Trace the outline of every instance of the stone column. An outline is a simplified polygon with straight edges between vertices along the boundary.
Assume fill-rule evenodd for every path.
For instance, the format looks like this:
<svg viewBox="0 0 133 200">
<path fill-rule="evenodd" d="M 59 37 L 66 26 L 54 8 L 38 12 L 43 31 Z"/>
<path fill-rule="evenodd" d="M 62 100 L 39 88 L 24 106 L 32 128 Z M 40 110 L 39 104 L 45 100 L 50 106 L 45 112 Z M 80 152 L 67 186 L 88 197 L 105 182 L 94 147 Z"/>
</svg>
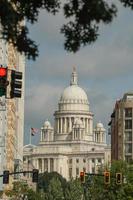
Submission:
<svg viewBox="0 0 133 200">
<path fill-rule="evenodd" d="M 88 133 L 88 127 L 89 121 L 87 117 L 87 119 L 87 135 Z"/>
<path fill-rule="evenodd" d="M 48 158 L 48 172 L 50 172 L 50 158 Z"/>
<path fill-rule="evenodd" d="M 59 118 L 57 118 L 57 133 L 59 133 Z"/>
<path fill-rule="evenodd" d="M 98 171 L 98 161 L 95 157 L 95 173 L 99 172 Z"/>
<path fill-rule="evenodd" d="M 36 168 L 39 169 L 39 162 L 38 164 L 39 160 L 37 158 L 36 161 Z"/>
<path fill-rule="evenodd" d="M 83 122 L 85 130 L 86 133 L 86 127 L 85 122 L 85 118 L 83 118 Z"/>
<path fill-rule="evenodd" d="M 85 136 L 87 132 L 87 121 L 85 117 Z"/>
<path fill-rule="evenodd" d="M 71 118 L 69 118 L 69 130 L 68 130 L 70 133 L 71 129 Z"/>
<path fill-rule="evenodd" d="M 43 141 L 43 130 L 41 128 L 41 141 Z"/>
<path fill-rule="evenodd" d="M 66 116 L 64 119 L 64 133 L 66 133 Z"/>
<path fill-rule="evenodd" d="M 42 157 L 42 172 L 44 172 L 44 159 Z"/>
<path fill-rule="evenodd" d="M 89 161 L 89 166 L 88 170 L 90 171 L 87 172 L 92 173 L 92 162 L 90 158 Z"/>
<path fill-rule="evenodd" d="M 90 134 L 90 119 L 88 119 L 88 134 Z"/>
<path fill-rule="evenodd" d="M 60 118 L 60 133 L 62 133 L 62 118 Z"/>
</svg>

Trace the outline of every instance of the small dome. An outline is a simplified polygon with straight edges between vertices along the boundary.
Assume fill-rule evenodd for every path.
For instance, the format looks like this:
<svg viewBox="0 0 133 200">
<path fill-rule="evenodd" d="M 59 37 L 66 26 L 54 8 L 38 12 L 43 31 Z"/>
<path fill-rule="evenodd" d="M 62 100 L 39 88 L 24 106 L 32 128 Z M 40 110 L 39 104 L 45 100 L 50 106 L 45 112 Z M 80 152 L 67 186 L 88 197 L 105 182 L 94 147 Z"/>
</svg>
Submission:
<svg viewBox="0 0 133 200">
<path fill-rule="evenodd" d="M 97 122 L 96 128 L 104 128 L 103 124 L 100 122 L 98 124 Z"/>
<path fill-rule="evenodd" d="M 49 121 L 47 119 L 44 123 L 44 128 L 51 128 L 51 125 Z"/>
</svg>

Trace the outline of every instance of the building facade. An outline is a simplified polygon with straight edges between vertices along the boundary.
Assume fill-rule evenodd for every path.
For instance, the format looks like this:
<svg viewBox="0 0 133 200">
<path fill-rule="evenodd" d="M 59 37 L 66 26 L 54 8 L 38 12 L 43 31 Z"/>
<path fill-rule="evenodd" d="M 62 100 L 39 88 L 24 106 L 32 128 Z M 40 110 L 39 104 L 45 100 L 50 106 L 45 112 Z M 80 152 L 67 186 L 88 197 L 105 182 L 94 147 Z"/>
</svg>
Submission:
<svg viewBox="0 0 133 200">
<path fill-rule="evenodd" d="M 93 114 L 90 110 L 90 106 L 86 92 L 82 88 L 78 86 L 78 78 L 75 68 L 72 73 L 70 84 L 62 93 L 58 105 L 58 110 L 54 114 L 54 128 L 49 121 L 45 121 L 41 129 L 40 141 L 37 146 L 27 145 L 24 148 L 24 164 L 31 162 L 34 168 L 38 168 L 40 173 L 47 171 L 50 172 L 55 171 L 59 173 L 68 180 L 72 178 L 78 177 L 81 171 L 93 173 L 98 171 L 98 168 L 110 163 L 110 148 L 106 145 L 105 138 L 105 130 L 101 122 L 97 123 L 97 124 L 94 130 L 93 125 Z"/>
<path fill-rule="evenodd" d="M 0 174 L 3 174 L 3 171 L 6 167 L 6 142 L 7 126 L 7 113 L 6 104 L 6 100 L 4 96 L 0 97 Z M 7 65 L 7 45 L 5 41 L 1 39 L 0 40 L 0 64 L 5 65 Z M 0 190 L 4 189 L 3 188 L 3 181 L 4 180 L 0 179 Z M 0 28 L 1 30 L 1 26 Z"/>
<path fill-rule="evenodd" d="M 5 170 L 10 170 L 8 171 L 13 172 L 17 169 L 15 168 L 21 168 L 22 170 L 23 152 L 23 142 L 24 114 L 24 88 L 25 80 L 24 82 L 25 70 L 25 60 L 24 55 L 20 55 L 11 43 L 8 43 L 1 39 L 0 42 L 1 45 L 0 50 L 0 64 L 4 66 L 4 67 L 8 67 L 8 70 L 14 70 L 21 71 L 23 74 L 22 87 L 22 98 L 20 99 L 15 99 L 5 98 L 4 96 L 0 97 L 0 116 L 1 122 L 0 129 L 2 130 L 0 133 L 0 138 L 3 142 L 1 146 L 0 146 L 2 162 L 0 165 L 1 166 L 0 170 L 0 174 L 3 174 L 4 169 Z M 13 176 L 10 176 L 10 181 L 6 188 L 10 187 L 12 182 L 14 178 Z M 1 182 L 0 189 L 1 190 L 3 190 L 4 186 Z M 7 88 L 7 97 L 9 97 L 9 92 Z M 1 102 L 4 102 L 4 105 L 2 106 Z M 9 82 L 10 77 L 10 75 L 8 78 Z M 8 87 L 10 90 L 9 86 Z"/>
<path fill-rule="evenodd" d="M 109 124 L 110 125 L 111 143 L 111 160 L 124 160 L 128 162 L 132 162 L 133 160 L 133 93 L 131 92 L 124 94 L 123 98 L 117 101 L 116 101 L 114 109 L 112 114 L 111 115 L 111 120 Z"/>
</svg>

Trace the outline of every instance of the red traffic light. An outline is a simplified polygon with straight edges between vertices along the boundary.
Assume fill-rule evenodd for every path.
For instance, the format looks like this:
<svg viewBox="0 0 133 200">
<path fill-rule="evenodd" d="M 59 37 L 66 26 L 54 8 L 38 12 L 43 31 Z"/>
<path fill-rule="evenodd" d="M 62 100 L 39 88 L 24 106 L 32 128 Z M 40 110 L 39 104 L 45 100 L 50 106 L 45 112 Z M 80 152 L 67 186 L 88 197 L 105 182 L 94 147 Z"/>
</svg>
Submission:
<svg viewBox="0 0 133 200">
<path fill-rule="evenodd" d="M 85 181 L 85 172 L 80 172 L 80 180 L 83 184 Z"/>
<path fill-rule="evenodd" d="M 0 77 L 2 77 L 6 76 L 7 70 L 6 68 L 0 67 Z"/>
<path fill-rule="evenodd" d="M 110 184 L 110 172 L 106 172 L 108 171 L 104 172 L 104 183 L 106 184 Z"/>
</svg>

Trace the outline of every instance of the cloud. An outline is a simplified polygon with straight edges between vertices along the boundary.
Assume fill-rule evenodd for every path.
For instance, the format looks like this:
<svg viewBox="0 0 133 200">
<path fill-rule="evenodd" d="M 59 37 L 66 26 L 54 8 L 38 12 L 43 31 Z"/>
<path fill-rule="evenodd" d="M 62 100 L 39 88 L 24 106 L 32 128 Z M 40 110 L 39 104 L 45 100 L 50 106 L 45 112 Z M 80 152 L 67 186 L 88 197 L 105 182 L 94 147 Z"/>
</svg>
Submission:
<svg viewBox="0 0 133 200">
<path fill-rule="evenodd" d="M 52 116 L 54 111 L 57 106 L 56 104 L 57 104 L 59 98 L 59 94 L 60 94 L 62 89 L 59 85 L 59 87 L 55 86 L 53 89 L 53 86 L 46 84 L 48 85 L 42 85 L 40 84 L 39 86 L 35 86 L 30 89 L 27 93 L 25 102 L 25 106 L 26 116 L 25 114 L 26 119 L 24 120 L 28 121 L 29 124 L 30 122 L 32 127 L 32 124 L 36 123 L 36 124 L 41 121 L 42 123 L 48 118 Z"/>
</svg>

